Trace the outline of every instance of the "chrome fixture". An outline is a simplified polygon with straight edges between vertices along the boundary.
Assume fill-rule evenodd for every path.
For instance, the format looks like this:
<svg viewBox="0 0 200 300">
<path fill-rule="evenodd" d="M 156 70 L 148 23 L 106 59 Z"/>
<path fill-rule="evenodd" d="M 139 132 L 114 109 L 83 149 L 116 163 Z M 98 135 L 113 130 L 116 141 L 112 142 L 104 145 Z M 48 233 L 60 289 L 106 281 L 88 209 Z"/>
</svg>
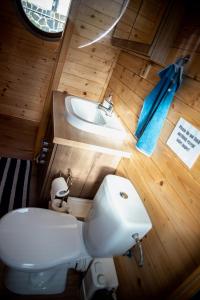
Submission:
<svg viewBox="0 0 200 300">
<path fill-rule="evenodd" d="M 136 233 L 132 235 L 132 237 L 135 241 L 136 242 L 135 246 L 132 250 L 137 263 L 139 267 L 143 267 L 144 263 L 144 259 L 142 246 L 141 242 L 139 238 L 139 234 L 137 233 Z M 136 254 L 137 250 L 139 252 L 138 255 Z"/>
<path fill-rule="evenodd" d="M 102 104 L 101 102 L 98 106 L 98 109 L 100 109 L 104 111 L 107 116 L 112 116 L 113 110 L 113 106 L 112 95 L 110 95 L 102 101 L 104 102 Z"/>
</svg>

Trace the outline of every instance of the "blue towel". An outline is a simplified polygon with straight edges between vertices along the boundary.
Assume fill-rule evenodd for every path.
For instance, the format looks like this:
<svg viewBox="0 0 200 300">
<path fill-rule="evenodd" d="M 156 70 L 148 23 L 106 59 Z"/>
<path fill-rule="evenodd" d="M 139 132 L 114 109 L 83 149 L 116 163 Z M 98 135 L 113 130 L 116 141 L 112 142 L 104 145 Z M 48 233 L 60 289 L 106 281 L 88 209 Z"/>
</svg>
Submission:
<svg viewBox="0 0 200 300">
<path fill-rule="evenodd" d="M 136 146 L 136 148 L 147 156 L 151 156 L 155 148 L 162 128 L 169 109 L 174 97 L 174 95 L 178 88 L 180 87 L 182 80 L 183 67 L 181 59 L 178 59 L 175 64 L 171 64 L 166 68 L 159 72 L 160 80 L 156 86 L 145 99 L 139 118 L 138 123 L 135 134 L 135 136 L 138 140 Z"/>
</svg>

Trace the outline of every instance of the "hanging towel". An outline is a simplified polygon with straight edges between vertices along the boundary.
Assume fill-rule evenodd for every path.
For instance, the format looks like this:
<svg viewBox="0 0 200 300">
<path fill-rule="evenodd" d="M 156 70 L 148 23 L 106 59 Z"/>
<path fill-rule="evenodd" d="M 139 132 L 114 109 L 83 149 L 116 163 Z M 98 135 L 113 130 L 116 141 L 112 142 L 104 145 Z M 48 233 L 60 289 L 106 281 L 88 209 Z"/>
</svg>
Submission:
<svg viewBox="0 0 200 300">
<path fill-rule="evenodd" d="M 160 81 L 156 86 L 145 99 L 139 118 L 138 123 L 135 134 L 135 136 L 137 139 L 136 148 L 147 156 L 151 156 L 155 148 L 162 128 L 169 109 L 174 97 L 175 92 L 177 91 L 181 84 L 182 80 L 183 69 L 183 65 L 189 60 L 189 55 L 184 58 L 179 58 L 175 63 L 170 65 L 164 69 L 159 73 Z"/>
</svg>

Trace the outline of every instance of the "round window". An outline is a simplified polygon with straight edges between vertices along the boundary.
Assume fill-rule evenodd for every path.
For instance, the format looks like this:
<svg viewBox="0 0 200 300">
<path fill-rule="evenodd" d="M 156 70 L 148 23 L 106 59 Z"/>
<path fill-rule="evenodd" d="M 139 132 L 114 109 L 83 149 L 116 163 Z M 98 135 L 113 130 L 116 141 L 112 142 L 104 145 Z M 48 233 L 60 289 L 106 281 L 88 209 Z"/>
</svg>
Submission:
<svg viewBox="0 0 200 300">
<path fill-rule="evenodd" d="M 35 32 L 44 37 L 51 38 L 60 38 L 64 29 L 68 14 L 71 1 L 72 0 L 17 0 L 17 4 L 21 14 L 31 29 Z"/>
</svg>

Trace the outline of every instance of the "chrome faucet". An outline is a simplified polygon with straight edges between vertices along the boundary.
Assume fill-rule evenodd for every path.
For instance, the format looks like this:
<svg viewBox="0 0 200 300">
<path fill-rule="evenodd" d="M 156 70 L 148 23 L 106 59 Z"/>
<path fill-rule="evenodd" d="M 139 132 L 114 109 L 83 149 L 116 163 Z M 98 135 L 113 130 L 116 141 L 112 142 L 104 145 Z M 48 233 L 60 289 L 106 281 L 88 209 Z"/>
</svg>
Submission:
<svg viewBox="0 0 200 300">
<path fill-rule="evenodd" d="M 111 117 L 113 112 L 113 105 L 112 96 L 111 93 L 108 97 L 103 100 L 103 102 L 98 105 L 98 109 L 100 109 L 104 111 L 106 115 Z"/>
</svg>

